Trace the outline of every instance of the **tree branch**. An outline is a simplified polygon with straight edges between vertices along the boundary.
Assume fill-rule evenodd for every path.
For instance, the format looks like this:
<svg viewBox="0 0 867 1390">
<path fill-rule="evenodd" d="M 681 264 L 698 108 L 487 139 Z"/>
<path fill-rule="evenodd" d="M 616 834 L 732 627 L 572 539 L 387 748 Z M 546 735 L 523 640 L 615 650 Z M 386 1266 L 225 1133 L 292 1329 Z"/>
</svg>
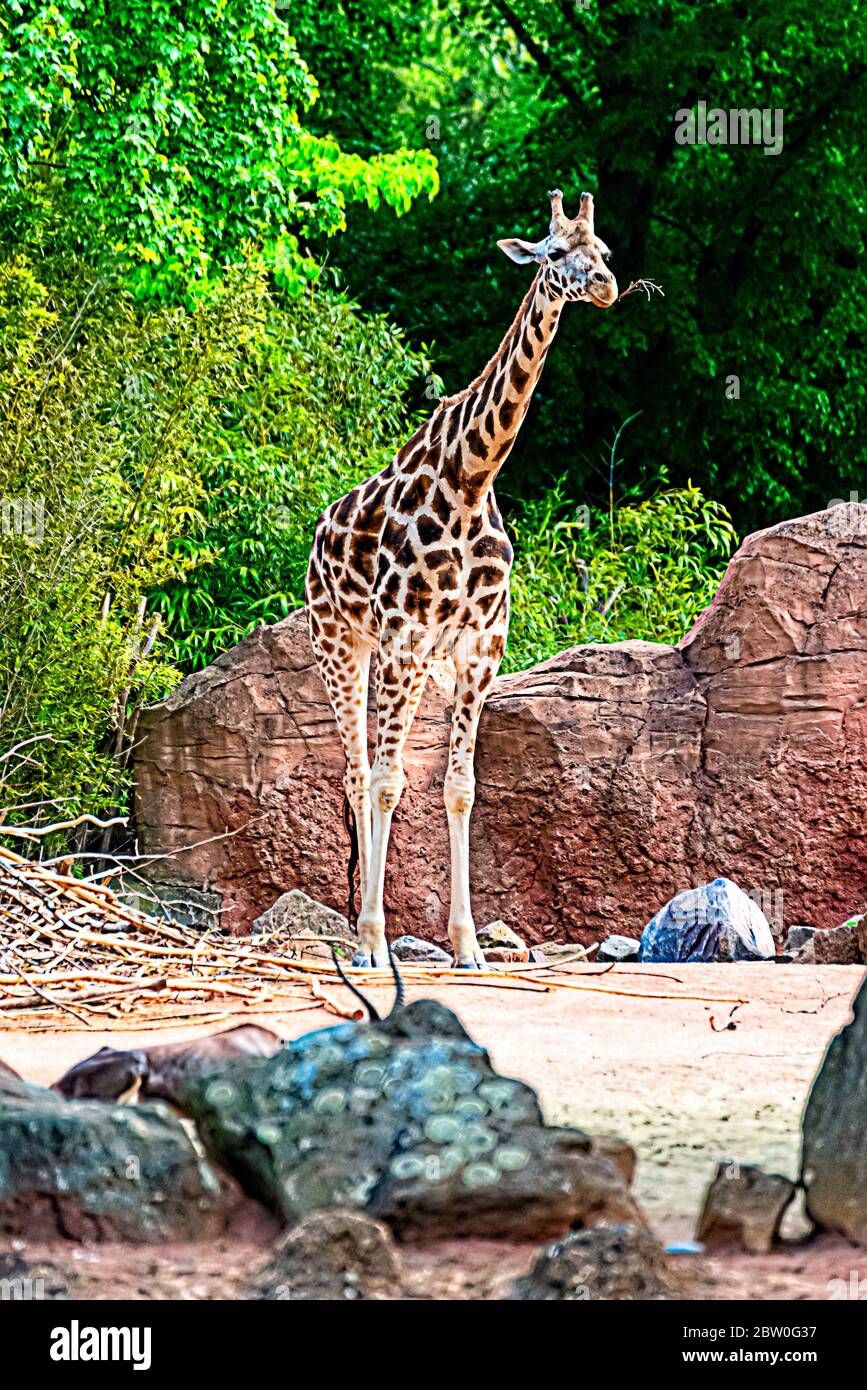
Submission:
<svg viewBox="0 0 867 1390">
<path fill-rule="evenodd" d="M 493 0 L 493 4 L 500 12 L 517 37 L 533 58 L 540 70 L 549 77 L 574 108 L 582 113 L 586 110 L 580 94 L 572 84 L 555 66 L 548 52 L 533 36 L 507 0 Z"/>
</svg>

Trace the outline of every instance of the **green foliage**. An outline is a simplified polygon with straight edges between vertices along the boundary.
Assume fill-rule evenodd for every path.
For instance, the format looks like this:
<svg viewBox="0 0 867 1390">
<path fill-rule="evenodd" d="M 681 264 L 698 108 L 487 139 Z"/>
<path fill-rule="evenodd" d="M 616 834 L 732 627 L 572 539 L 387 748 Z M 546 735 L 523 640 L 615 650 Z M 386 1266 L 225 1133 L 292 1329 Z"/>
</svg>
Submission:
<svg viewBox="0 0 867 1390">
<path fill-rule="evenodd" d="M 692 486 L 659 491 L 644 501 L 629 500 L 607 511 L 576 506 L 564 497 L 564 479 L 539 498 L 523 504 L 512 521 L 517 556 L 512 579 L 512 620 L 504 670 L 518 670 L 542 660 L 569 645 L 637 639 L 677 643 L 712 598 L 724 573 L 726 560 L 737 538 L 725 509 Z"/>
<path fill-rule="evenodd" d="M 198 513 L 175 543 L 174 552 L 192 567 L 184 577 L 161 587 L 153 596 L 154 607 L 165 617 L 176 658 L 186 669 L 201 667 L 261 623 L 277 621 L 304 601 L 304 583 L 315 521 L 329 502 L 384 466 L 411 429 L 403 401 L 412 380 L 430 368 L 424 353 L 412 351 L 387 319 L 362 315 L 357 307 L 339 296 L 323 293 L 272 302 L 262 336 L 253 344 L 207 428 L 200 476 L 204 495 Z"/>
<path fill-rule="evenodd" d="M 202 452 L 218 392 L 233 391 L 250 342 L 260 334 L 266 306 L 262 276 L 236 270 L 191 313 L 176 308 L 141 314 L 121 286 L 103 283 L 72 258 L 35 265 L 21 254 L 0 263 L 0 689 L 0 743 L 6 751 L 25 742 L 22 752 L 0 764 L 3 807 L 63 800 L 65 810 L 99 810 L 115 803 L 125 778 L 116 759 L 125 752 L 135 708 L 163 694 L 179 676 L 165 658 L 159 627 L 145 612 L 148 589 L 184 574 L 189 560 L 177 550 L 176 538 L 196 523 L 202 492 Z"/>
<path fill-rule="evenodd" d="M 397 0 L 359 0 L 351 6 L 294 0 L 292 26 L 322 84 L 323 98 L 315 113 L 344 144 L 426 143 L 437 156 L 443 188 L 432 206 L 419 204 L 398 227 L 353 211 L 348 234 L 334 250 L 354 294 L 435 342 L 438 366 L 451 391 L 471 380 L 511 320 L 529 274 L 505 261 L 495 247 L 500 236 L 540 236 L 547 226 L 547 188 L 562 186 L 571 212 L 583 187 L 595 191 L 599 232 L 614 249 L 613 267 L 621 284 L 644 275 L 663 284 L 666 299 L 630 298 L 605 315 L 580 305 L 567 312 L 529 420 L 508 467 L 526 494 L 545 487 L 539 460 L 560 459 L 573 495 L 604 500 L 594 478 L 594 459 L 613 421 L 641 409 L 636 438 L 645 486 L 664 464 L 676 486 L 692 478 L 727 504 L 741 530 L 809 511 L 858 488 L 867 398 L 867 339 L 864 335 L 867 75 L 858 10 L 827 0 L 748 7 L 740 0 L 678 0 L 666 5 L 633 0 L 583 6 L 564 0 L 434 0 L 402 16 Z M 678 145 L 674 114 L 701 101 L 723 108 L 782 109 L 784 149 L 772 158 L 753 145 Z M 729 375 L 740 377 L 740 398 L 725 394 Z"/>
<path fill-rule="evenodd" d="M 262 622 L 276 621 L 300 602 L 313 524 L 325 504 L 383 465 L 413 427 L 407 404 L 422 376 L 435 383 L 429 338 L 451 389 L 474 378 L 512 317 L 527 280 L 495 250 L 499 236 L 540 234 L 547 224 L 547 187 L 592 188 L 621 283 L 644 274 L 664 284 L 665 300 L 629 299 L 605 315 L 581 305 L 568 311 L 524 430 L 498 487 L 517 546 L 507 670 L 530 665 L 571 643 L 639 637 L 677 641 L 712 595 L 735 537 L 723 500 L 741 521 L 762 521 L 848 493 L 867 378 L 863 329 L 864 65 L 852 46 L 854 16 L 825 0 L 748 16 L 739 0 L 649 6 L 642 0 L 588 7 L 528 0 L 438 0 L 411 8 L 395 0 L 71 0 L 9 0 L 0 17 L 0 547 L 0 750 L 0 808 L 28 803 L 35 818 L 121 805 L 138 709 Z M 678 147 L 674 112 L 701 99 L 723 106 L 783 107 L 787 139 L 777 158 L 748 147 Z M 615 506 L 612 458 L 597 482 L 599 446 L 615 421 L 635 412 L 631 474 Z M 740 376 L 740 398 L 726 398 L 725 377 Z"/>
<path fill-rule="evenodd" d="M 316 135 L 303 126 L 298 112 L 313 105 L 319 90 L 274 0 L 86 0 L 11 0 L 0 20 L 0 185 L 6 221 L 17 225 L 58 204 L 85 254 L 103 258 L 107 248 L 123 259 L 137 294 L 169 298 L 216 273 L 250 241 L 264 243 L 269 261 L 285 287 L 295 293 L 319 272 L 298 236 L 330 236 L 344 228 L 346 202 L 359 201 L 374 209 L 384 202 L 402 214 L 421 192 L 432 196 L 438 186 L 434 155 L 401 148 L 369 157 L 343 152 L 332 135 Z"/>
</svg>

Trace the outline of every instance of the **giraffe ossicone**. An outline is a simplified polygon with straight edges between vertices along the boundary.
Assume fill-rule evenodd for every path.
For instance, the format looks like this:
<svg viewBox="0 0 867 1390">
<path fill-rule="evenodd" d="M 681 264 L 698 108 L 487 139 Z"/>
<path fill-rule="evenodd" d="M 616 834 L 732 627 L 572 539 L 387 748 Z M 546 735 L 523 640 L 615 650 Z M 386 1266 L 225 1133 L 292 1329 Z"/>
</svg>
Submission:
<svg viewBox="0 0 867 1390">
<path fill-rule="evenodd" d="M 509 578 L 513 553 L 494 496 L 493 483 L 515 442 L 566 302 L 587 302 L 605 308 L 617 301 L 617 285 L 606 265 L 608 249 L 595 234 L 592 195 L 583 193 L 575 219 L 565 216 L 561 191 L 552 192 L 549 235 L 534 243 L 514 238 L 497 243 L 513 261 L 537 265 L 536 276 L 499 348 L 478 377 L 460 394 L 443 399 L 385 469 L 330 505 L 319 519 L 310 558 L 306 590 L 311 643 L 334 711 L 346 761 L 344 784 L 358 839 L 361 903 L 355 964 L 389 967 L 383 900 L 386 858 L 392 818 L 404 786 L 402 754 L 432 663 L 447 661 L 454 670 L 454 705 L 444 793 L 451 851 L 451 887 L 448 929 L 457 968 L 483 966 L 470 906 L 469 820 L 474 798 L 474 753 L 479 716 L 504 655 L 509 619 Z M 371 769 L 367 748 L 367 710 L 370 663 L 376 651 L 377 740 Z"/>
</svg>

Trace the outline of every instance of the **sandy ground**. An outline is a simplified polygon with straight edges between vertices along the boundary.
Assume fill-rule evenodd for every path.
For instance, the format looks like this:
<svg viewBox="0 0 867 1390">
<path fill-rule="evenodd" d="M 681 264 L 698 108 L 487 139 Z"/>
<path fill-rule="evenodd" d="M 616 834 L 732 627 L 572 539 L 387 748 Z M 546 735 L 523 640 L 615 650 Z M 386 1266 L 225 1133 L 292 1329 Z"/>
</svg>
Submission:
<svg viewBox="0 0 867 1390">
<path fill-rule="evenodd" d="M 829 1039 L 850 1017 L 850 1004 L 864 973 L 860 967 L 743 965 L 661 967 L 623 966 L 594 979 L 598 967 L 579 966 L 537 976 L 538 985 L 519 991 L 484 987 L 482 981 L 410 989 L 409 996 L 434 995 L 459 1013 L 473 1037 L 488 1048 L 497 1068 L 536 1087 L 548 1120 L 621 1136 L 632 1143 L 640 1156 L 635 1192 L 658 1235 L 667 1242 L 691 1238 L 706 1186 L 721 1159 L 731 1158 L 795 1177 L 798 1167 L 799 1123 L 806 1096 Z M 261 1246 L 220 1242 L 207 1247 L 116 1251 L 106 1247 L 77 1253 L 83 1296 L 98 1297 L 101 1286 L 117 1288 L 118 1271 L 129 1297 L 233 1297 L 263 1260 Z M 829 1280 L 858 1278 L 867 1289 L 867 1256 L 838 1241 L 827 1239 L 767 1256 L 679 1257 L 685 1296 L 738 1298 L 829 1297 Z M 532 1248 L 474 1241 L 406 1253 L 408 1276 L 417 1283 L 417 1296 L 494 1296 L 531 1260 Z M 0 1057 L 32 1082 L 49 1084 L 68 1066 L 105 1045 L 120 1047 L 193 1037 L 212 1028 L 183 1027 L 155 1032 L 0 1032 Z M 336 1021 L 324 1008 L 258 1019 L 287 1038 Z M 58 1255 L 41 1246 L 27 1257 Z"/>
</svg>

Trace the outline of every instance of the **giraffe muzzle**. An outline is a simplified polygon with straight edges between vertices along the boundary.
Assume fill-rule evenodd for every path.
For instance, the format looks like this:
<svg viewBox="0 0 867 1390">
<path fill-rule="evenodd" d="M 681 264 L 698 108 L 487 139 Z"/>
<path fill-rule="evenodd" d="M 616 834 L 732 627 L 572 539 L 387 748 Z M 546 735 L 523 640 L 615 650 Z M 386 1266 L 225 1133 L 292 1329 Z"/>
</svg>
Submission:
<svg viewBox="0 0 867 1390">
<path fill-rule="evenodd" d="M 616 301 L 618 297 L 618 289 L 616 281 L 612 275 L 607 275 L 601 272 L 596 272 L 590 278 L 587 288 L 587 292 L 595 306 L 603 309 L 611 307 Z"/>
</svg>

